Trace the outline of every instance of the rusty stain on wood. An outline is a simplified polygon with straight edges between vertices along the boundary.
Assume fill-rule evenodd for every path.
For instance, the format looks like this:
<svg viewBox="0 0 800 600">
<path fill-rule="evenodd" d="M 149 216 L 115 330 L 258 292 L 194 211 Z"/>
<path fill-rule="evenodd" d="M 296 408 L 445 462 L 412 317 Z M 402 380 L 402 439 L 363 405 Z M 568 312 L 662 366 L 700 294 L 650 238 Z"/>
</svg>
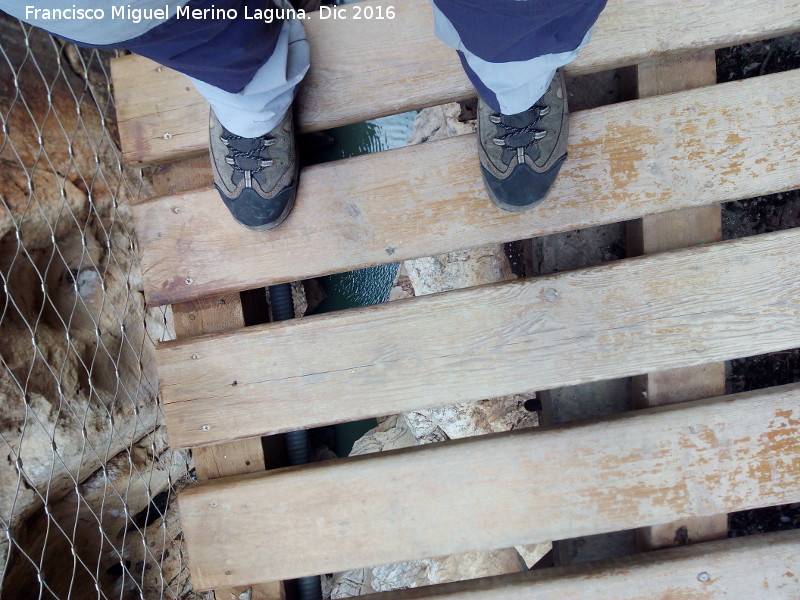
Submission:
<svg viewBox="0 0 800 600">
<path fill-rule="evenodd" d="M 462 440 L 378 455 L 212 481 L 190 487 L 179 497 L 195 586 L 200 589 L 345 570 L 400 561 L 627 529 L 679 519 L 800 501 L 800 431 L 800 385 L 794 385 L 634 412 L 598 422 L 545 431 L 529 430 Z M 354 502 L 352 490 L 358 490 L 364 502 Z M 265 551 L 279 544 L 281 553 Z M 736 443 L 748 437 L 759 442 Z"/>
<path fill-rule="evenodd" d="M 509 214 L 498 210 L 486 197 L 474 151 L 475 137 L 465 136 L 315 166 L 302 171 L 296 208 L 282 227 L 268 232 L 250 232 L 232 221 L 213 188 L 149 200 L 133 208 L 144 270 L 145 293 L 149 304 L 160 304 L 332 273 L 378 264 L 624 220 L 681 208 L 703 206 L 800 187 L 800 108 L 787 112 L 777 100 L 795 94 L 800 85 L 800 72 L 795 71 L 573 114 L 570 159 L 546 202 L 530 212 Z M 669 112 L 687 105 L 708 107 L 705 113 L 719 115 L 719 128 L 704 130 L 702 147 L 691 151 Z M 750 141 L 732 155 L 725 141 L 732 128 Z M 720 175 L 745 158 L 736 175 Z M 698 119 L 705 126 L 708 116 L 687 115 L 684 119 Z M 603 142 L 604 135 L 616 126 L 615 135 Z M 415 173 L 414 186 L 408 186 L 408 173 Z M 331 195 L 332 185 L 342 193 Z M 421 169 L 430 164 L 447 166 Z"/>
</svg>

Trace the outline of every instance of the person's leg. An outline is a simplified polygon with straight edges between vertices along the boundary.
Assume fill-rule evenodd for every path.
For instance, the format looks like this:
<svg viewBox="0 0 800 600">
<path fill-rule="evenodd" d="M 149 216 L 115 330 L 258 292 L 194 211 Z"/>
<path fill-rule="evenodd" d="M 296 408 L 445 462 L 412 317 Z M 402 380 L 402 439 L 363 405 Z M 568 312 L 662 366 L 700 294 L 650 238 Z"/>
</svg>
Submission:
<svg viewBox="0 0 800 600">
<path fill-rule="evenodd" d="M 13 0 L 0 0 L 0 9 L 58 36 L 86 46 L 105 48 L 126 48 L 187 75 L 211 106 L 211 151 L 216 187 L 235 218 L 245 226 L 257 229 L 273 228 L 286 217 L 293 203 L 297 176 L 291 112 L 290 107 L 297 87 L 309 67 L 309 53 L 302 24 L 296 19 L 276 20 L 270 23 L 254 19 L 244 19 L 244 8 L 289 7 L 288 0 L 172 0 L 161 13 L 145 13 L 140 22 L 130 18 L 113 18 L 111 5 L 105 0 L 39 0 L 35 6 L 37 12 Z M 238 18 L 187 19 L 176 17 L 179 6 L 190 10 L 211 8 L 235 10 Z M 165 0 L 139 0 L 134 7 L 146 11 L 163 9 Z M 68 13 L 67 18 L 53 18 L 55 9 L 69 10 L 74 7 L 84 12 L 84 18 L 72 18 L 76 13 Z M 87 15 L 98 17 L 97 9 L 103 10 L 103 18 L 87 19 Z"/>
<path fill-rule="evenodd" d="M 466 72 L 479 93 L 479 154 L 484 180 L 490 197 L 500 208 L 515 211 L 531 208 L 544 199 L 566 158 L 567 120 L 566 94 L 558 68 L 573 60 L 581 47 L 588 42 L 594 24 L 607 0 L 433 0 L 437 36 L 457 51 Z"/>
</svg>

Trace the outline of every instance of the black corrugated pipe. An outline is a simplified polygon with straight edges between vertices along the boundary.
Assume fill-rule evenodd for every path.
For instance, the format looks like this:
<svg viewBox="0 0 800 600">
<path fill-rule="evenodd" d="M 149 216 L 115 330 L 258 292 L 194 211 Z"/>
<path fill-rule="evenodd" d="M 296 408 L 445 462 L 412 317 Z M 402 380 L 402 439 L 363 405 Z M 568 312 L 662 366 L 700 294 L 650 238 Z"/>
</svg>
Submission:
<svg viewBox="0 0 800 600">
<path fill-rule="evenodd" d="M 291 288 L 291 284 L 285 283 L 276 285 L 269 286 L 269 298 L 273 321 L 279 321 L 291 319 L 295 317 Z"/>
<path fill-rule="evenodd" d="M 268 286 L 269 296 L 273 322 L 295 318 L 291 287 L 289 283 Z M 287 455 L 287 461 L 290 466 L 302 465 L 310 462 L 310 446 L 308 433 L 305 429 L 300 431 L 288 432 L 285 435 Z M 297 580 L 298 600 L 321 600 L 321 582 L 318 576 L 301 578 Z"/>
</svg>

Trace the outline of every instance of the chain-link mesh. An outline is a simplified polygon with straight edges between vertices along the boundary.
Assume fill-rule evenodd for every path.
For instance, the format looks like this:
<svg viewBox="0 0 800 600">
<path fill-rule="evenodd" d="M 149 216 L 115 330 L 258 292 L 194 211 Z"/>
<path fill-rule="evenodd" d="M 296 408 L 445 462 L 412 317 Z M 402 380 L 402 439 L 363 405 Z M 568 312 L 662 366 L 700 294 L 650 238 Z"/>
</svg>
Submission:
<svg viewBox="0 0 800 600">
<path fill-rule="evenodd" d="M 113 599 L 191 598 L 192 594 L 174 499 L 176 491 L 190 476 L 190 457 L 169 449 L 157 400 L 154 343 L 170 337 L 168 311 L 145 308 L 130 218 L 130 203 L 151 193 L 143 175 L 123 165 L 118 145 L 107 53 L 76 48 L 0 13 L 0 119 L 2 123 L 0 197 L 0 444 L 0 520 L 4 534 L 0 540 L 0 587 L 4 598 Z"/>
</svg>

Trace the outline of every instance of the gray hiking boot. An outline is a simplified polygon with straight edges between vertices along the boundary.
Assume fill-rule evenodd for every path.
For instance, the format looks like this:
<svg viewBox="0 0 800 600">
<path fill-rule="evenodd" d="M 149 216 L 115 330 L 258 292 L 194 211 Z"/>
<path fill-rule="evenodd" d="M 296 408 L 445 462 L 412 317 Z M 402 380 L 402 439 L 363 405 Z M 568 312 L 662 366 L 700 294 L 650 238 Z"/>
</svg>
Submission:
<svg viewBox="0 0 800 600">
<path fill-rule="evenodd" d="M 478 138 L 480 163 L 484 181 L 489 197 L 499 207 L 505 210 L 516 212 L 527 210 L 539 204 L 546 196 L 567 156 L 568 114 L 565 88 L 562 74 L 558 72 L 543 97 L 527 111 L 512 115 L 497 114 L 479 98 L 478 107 Z"/>
<path fill-rule="evenodd" d="M 245 138 L 235 135 L 222 126 L 212 109 L 210 119 L 210 153 L 215 186 L 225 204 L 236 221 L 248 228 L 259 231 L 275 228 L 285 220 L 294 205 L 298 179 L 298 166 L 293 127 L 292 111 L 290 107 L 283 119 L 273 130 L 258 138 Z"/>
</svg>

